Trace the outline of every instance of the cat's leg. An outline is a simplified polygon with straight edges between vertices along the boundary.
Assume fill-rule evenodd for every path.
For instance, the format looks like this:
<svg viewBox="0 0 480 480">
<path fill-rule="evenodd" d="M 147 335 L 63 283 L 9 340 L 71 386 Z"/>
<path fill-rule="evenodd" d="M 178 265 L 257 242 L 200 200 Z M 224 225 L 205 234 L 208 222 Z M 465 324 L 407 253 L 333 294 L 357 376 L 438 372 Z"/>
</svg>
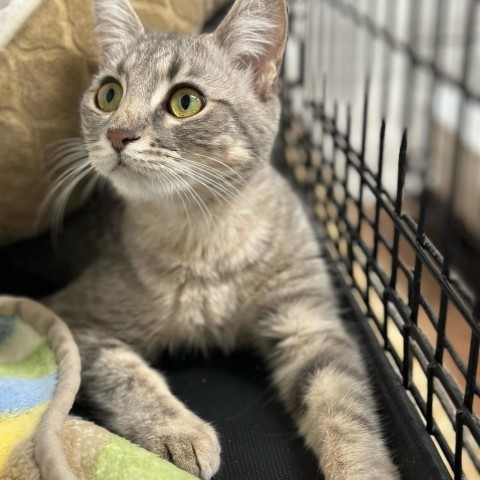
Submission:
<svg viewBox="0 0 480 480">
<path fill-rule="evenodd" d="M 219 468 L 220 458 L 220 445 L 214 428 L 194 414 L 171 393 L 163 376 L 148 366 L 143 359 L 122 342 L 112 337 L 105 336 L 94 330 L 74 330 L 74 335 L 80 350 L 82 365 L 82 374 L 79 400 L 95 413 L 100 421 L 109 429 L 156 454 L 171 461 L 181 468 L 205 480 L 211 478 Z"/>
<path fill-rule="evenodd" d="M 366 370 L 357 346 L 342 325 L 335 307 L 319 303 L 320 295 L 296 293 L 289 300 L 281 301 L 258 323 L 256 334 L 263 352 L 272 370 L 273 378 L 281 397 L 294 419 L 301 434 L 318 459 L 320 467 L 327 480 L 391 480 L 399 478 L 382 435 L 380 424 Z"/>
</svg>

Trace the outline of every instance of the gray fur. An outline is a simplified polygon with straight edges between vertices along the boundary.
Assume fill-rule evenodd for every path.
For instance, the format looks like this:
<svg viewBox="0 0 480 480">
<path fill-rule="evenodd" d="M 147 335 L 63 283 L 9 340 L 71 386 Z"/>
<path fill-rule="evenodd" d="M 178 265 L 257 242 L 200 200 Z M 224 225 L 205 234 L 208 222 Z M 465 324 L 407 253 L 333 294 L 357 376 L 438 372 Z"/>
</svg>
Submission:
<svg viewBox="0 0 480 480">
<path fill-rule="evenodd" d="M 102 65 L 82 101 L 81 114 L 84 139 L 94 170 L 111 182 L 123 199 L 124 209 L 117 233 L 105 243 L 102 255 L 81 277 L 46 302 L 71 325 L 81 349 L 83 365 L 82 400 L 100 409 L 108 427 L 206 480 L 218 470 L 220 447 L 213 428 L 193 414 L 171 394 L 162 375 L 150 369 L 142 358 L 154 358 L 160 350 L 187 347 L 204 351 L 216 346 L 228 352 L 242 344 L 256 347 L 272 370 L 272 380 L 328 480 L 388 480 L 399 478 L 383 440 L 371 391 L 358 347 L 341 324 L 332 285 L 310 224 L 296 195 L 268 163 L 280 117 L 277 77 L 288 27 L 284 0 L 239 0 L 215 33 L 181 37 L 144 32 L 126 0 L 97 0 L 98 22 L 104 48 Z M 189 119 L 176 119 L 166 109 L 169 93 L 178 84 L 192 84 L 206 99 L 205 109 Z M 121 83 L 125 94 L 117 111 L 107 114 L 96 108 L 94 98 L 103 78 L 112 77 Z M 134 132 L 140 138 L 124 147 L 121 165 L 105 134 L 109 128 Z M 113 24 L 105 12 L 116 10 Z"/>
</svg>

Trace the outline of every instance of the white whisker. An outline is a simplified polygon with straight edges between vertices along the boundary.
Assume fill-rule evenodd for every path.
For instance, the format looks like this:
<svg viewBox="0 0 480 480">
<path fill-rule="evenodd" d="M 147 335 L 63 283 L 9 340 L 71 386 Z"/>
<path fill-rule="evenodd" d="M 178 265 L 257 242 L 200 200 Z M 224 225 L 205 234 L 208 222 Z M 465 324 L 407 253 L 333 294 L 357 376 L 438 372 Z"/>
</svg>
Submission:
<svg viewBox="0 0 480 480">
<path fill-rule="evenodd" d="M 190 162 L 189 160 L 185 160 L 185 162 L 188 166 L 188 168 L 193 170 L 197 174 L 198 174 L 206 181 L 210 184 L 214 186 L 227 195 L 233 199 L 240 191 L 216 172 L 211 172 L 204 169 L 202 165 L 195 162 Z"/>
<path fill-rule="evenodd" d="M 206 155 L 193 152 L 185 149 L 185 152 L 195 155 L 200 158 L 206 158 L 215 162 L 223 166 L 224 167 L 236 176 L 241 182 L 241 183 L 246 184 L 246 181 L 242 178 L 240 174 L 230 166 L 220 160 L 217 159 Z"/>
<path fill-rule="evenodd" d="M 67 187 L 60 192 L 54 203 L 52 213 L 52 219 L 55 230 L 57 234 L 61 231 L 63 220 L 64 213 L 69 199 L 75 188 L 81 181 L 81 180 L 91 173 L 89 169 L 85 169 L 73 179 Z"/>
<path fill-rule="evenodd" d="M 179 196 L 185 211 L 189 228 L 191 228 L 191 220 L 188 207 L 187 206 L 183 197 L 183 195 L 181 189 L 176 186 L 175 183 L 176 180 L 182 180 L 177 177 L 174 172 L 168 170 L 164 170 L 159 173 L 164 176 L 168 178 L 173 179 L 172 184 L 173 187 L 178 194 Z M 186 197 L 187 202 L 188 201 L 188 197 Z"/>
<path fill-rule="evenodd" d="M 74 179 L 79 174 L 85 170 L 89 170 L 89 165 L 81 165 L 73 168 L 60 176 L 56 183 L 52 187 L 42 202 L 40 206 L 40 210 L 43 214 L 45 208 L 50 206 L 53 199 L 57 196 L 59 191 L 67 184 Z"/>
<path fill-rule="evenodd" d="M 87 200 L 103 179 L 102 177 L 94 175 L 88 182 L 86 185 L 79 198 L 81 203 L 85 202 Z"/>
<path fill-rule="evenodd" d="M 75 152 L 82 151 L 86 153 L 86 150 L 82 142 L 78 138 L 77 140 L 68 142 L 60 142 L 62 141 L 53 142 L 47 146 L 47 152 L 51 152 L 49 153 L 48 158 L 49 163 L 55 163 L 58 159 L 66 156 L 68 151 Z"/>
<path fill-rule="evenodd" d="M 49 181 L 53 178 L 56 178 L 40 205 L 37 216 L 36 226 L 37 230 L 41 221 L 45 216 L 48 213 L 50 219 L 52 238 L 60 232 L 65 210 L 69 200 L 73 192 L 86 177 L 93 172 L 93 168 L 88 159 L 88 154 L 80 138 L 76 138 L 61 139 L 54 142 L 49 145 L 53 150 L 47 160 L 47 165 L 51 166 L 42 182 Z M 100 182 L 100 177 L 92 177 L 85 185 L 79 197 L 80 201 L 84 202 Z"/>
<path fill-rule="evenodd" d="M 49 180 L 54 177 L 62 170 L 66 170 L 68 166 L 78 163 L 87 163 L 88 157 L 84 152 L 77 152 L 79 153 L 70 154 L 65 158 L 55 164 L 53 168 L 48 171 L 43 181 Z"/>
<path fill-rule="evenodd" d="M 213 217 L 210 211 L 203 200 L 194 189 L 193 189 L 191 185 L 179 176 L 177 176 L 178 180 L 182 182 L 186 186 L 187 190 L 186 190 L 191 196 L 191 197 L 195 202 L 201 211 L 205 219 L 207 226 L 214 226 Z"/>
<path fill-rule="evenodd" d="M 74 144 L 83 145 L 83 143 L 80 137 L 66 137 L 54 141 L 48 144 L 47 148 L 55 147 L 57 145 L 70 144 L 70 145 Z"/>
<path fill-rule="evenodd" d="M 215 182 L 200 173 L 184 168 L 181 172 L 199 183 L 203 186 L 217 198 L 223 200 L 230 203 L 230 199 L 228 195 L 232 195 Z"/>
</svg>

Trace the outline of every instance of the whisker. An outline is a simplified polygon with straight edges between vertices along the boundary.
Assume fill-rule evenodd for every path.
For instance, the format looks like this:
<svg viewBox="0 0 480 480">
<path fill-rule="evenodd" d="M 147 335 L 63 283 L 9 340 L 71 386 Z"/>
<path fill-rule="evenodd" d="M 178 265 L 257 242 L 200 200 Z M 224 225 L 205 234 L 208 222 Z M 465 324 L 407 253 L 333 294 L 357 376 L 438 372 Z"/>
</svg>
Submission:
<svg viewBox="0 0 480 480">
<path fill-rule="evenodd" d="M 67 187 L 60 192 L 53 205 L 52 216 L 53 225 L 56 227 L 56 234 L 60 233 L 63 225 L 63 218 L 67 203 L 77 185 L 90 173 L 90 169 L 85 169 L 73 179 Z"/>
<path fill-rule="evenodd" d="M 207 165 L 187 159 L 183 162 L 195 170 L 199 172 L 203 175 L 207 175 L 207 178 L 212 179 L 217 181 L 221 184 L 232 193 L 240 194 L 240 190 L 230 181 L 230 178 L 225 178 L 219 171 L 214 168 L 208 168 L 208 165 Z"/>
<path fill-rule="evenodd" d="M 97 175 L 93 175 L 86 185 L 79 198 L 80 198 L 80 203 L 81 203 L 85 202 L 103 179 L 101 176 Z"/>
<path fill-rule="evenodd" d="M 193 188 L 190 184 L 180 177 L 176 177 L 187 187 L 187 191 L 198 206 L 202 213 L 205 219 L 207 226 L 214 225 L 213 217 L 210 211 L 203 200 Z"/>
<path fill-rule="evenodd" d="M 45 176 L 41 181 L 42 184 L 48 181 L 50 181 L 60 173 L 60 177 L 63 173 L 61 170 L 67 171 L 69 166 L 78 163 L 86 164 L 89 157 L 82 153 L 78 153 L 76 154 L 72 154 L 57 163 L 53 168 L 46 172 Z"/>
<path fill-rule="evenodd" d="M 201 154 L 187 150 L 185 148 L 185 152 L 195 155 L 198 157 L 203 158 L 201 157 L 206 158 L 211 160 L 221 165 L 227 169 L 231 172 L 237 177 L 241 180 L 241 183 L 246 184 L 246 181 L 242 178 L 240 174 L 230 166 L 223 162 L 215 158 L 211 157 L 207 155 Z"/>
<path fill-rule="evenodd" d="M 173 179 L 172 186 L 178 194 L 182 203 L 183 207 L 185 211 L 189 228 L 191 228 L 191 220 L 188 207 L 187 206 L 183 197 L 183 195 L 182 190 L 175 185 L 175 181 L 178 180 L 182 181 L 181 180 L 174 172 L 166 170 L 162 170 L 161 174 L 168 178 Z M 186 197 L 187 202 L 188 201 L 188 197 Z"/>
<path fill-rule="evenodd" d="M 42 207 L 44 203 L 47 207 L 49 203 L 53 199 L 55 195 L 57 195 L 59 190 L 64 187 L 65 184 L 67 184 L 85 169 L 89 169 L 89 165 L 81 165 L 70 169 L 63 174 L 59 177 L 43 200 Z"/>
<path fill-rule="evenodd" d="M 201 184 L 202 185 L 218 199 L 223 201 L 228 204 L 232 211 L 236 213 L 239 212 L 238 206 L 233 202 L 231 198 L 229 198 L 224 195 L 220 195 L 218 191 L 214 191 L 209 185 L 201 181 L 191 172 L 182 171 L 182 173 L 195 180 Z"/>
<path fill-rule="evenodd" d="M 54 160 L 50 163 L 53 163 L 52 171 L 57 170 L 63 166 L 73 162 L 88 158 L 88 154 L 85 150 L 75 149 L 69 149 L 66 154 L 65 151 L 59 152 L 60 153 L 51 159 Z"/>
<path fill-rule="evenodd" d="M 229 182 L 224 179 L 223 177 L 218 175 L 218 172 L 213 174 L 212 172 L 204 172 L 202 168 L 197 165 L 189 165 L 189 168 L 193 168 L 195 175 L 199 175 L 210 185 L 215 189 L 215 193 L 209 188 L 210 191 L 218 198 L 220 198 L 228 203 L 230 207 L 232 207 L 234 211 L 238 211 L 238 209 L 235 200 L 240 193 L 240 191 Z M 213 178 L 204 175 L 204 174 L 213 176 Z M 200 170 L 200 173 L 197 171 Z"/>
<path fill-rule="evenodd" d="M 47 147 L 47 152 L 51 152 L 48 156 L 47 162 L 51 164 L 56 162 L 60 158 L 66 156 L 67 152 L 70 151 L 73 153 L 83 151 L 81 152 L 87 153 L 84 145 L 80 142 L 74 142 L 70 141 L 65 143 L 57 144 L 59 142 L 54 142 Z"/>
<path fill-rule="evenodd" d="M 221 188 L 221 186 L 214 182 L 212 180 L 197 172 L 191 171 L 186 170 L 188 169 L 183 169 L 180 171 L 184 174 L 200 183 L 202 185 L 217 198 L 226 201 L 230 203 L 230 199 L 228 196 L 229 192 Z"/>
<path fill-rule="evenodd" d="M 64 213 L 71 195 L 77 186 L 93 171 L 93 167 L 88 160 L 88 153 L 81 139 L 77 137 L 56 140 L 46 148 L 52 150 L 46 162 L 50 167 L 41 183 L 56 178 L 40 205 L 35 225 L 38 231 L 41 221 L 48 213 L 50 221 L 53 241 L 61 230 Z M 94 176 L 87 182 L 79 198 L 81 202 L 85 201 L 99 182 L 99 177 Z"/>
<path fill-rule="evenodd" d="M 86 164 L 82 164 L 84 165 L 77 166 L 69 170 L 60 177 L 57 181 L 52 187 L 42 202 L 40 208 L 42 209 L 48 206 L 54 197 L 64 186 L 66 184 L 71 181 L 79 174 L 85 170 L 90 170 L 90 165 Z"/>
<path fill-rule="evenodd" d="M 65 138 L 58 139 L 49 143 L 47 146 L 47 150 L 48 149 L 57 145 L 68 144 L 66 143 L 73 144 L 83 144 L 82 138 L 78 137 L 63 137 Z"/>
</svg>

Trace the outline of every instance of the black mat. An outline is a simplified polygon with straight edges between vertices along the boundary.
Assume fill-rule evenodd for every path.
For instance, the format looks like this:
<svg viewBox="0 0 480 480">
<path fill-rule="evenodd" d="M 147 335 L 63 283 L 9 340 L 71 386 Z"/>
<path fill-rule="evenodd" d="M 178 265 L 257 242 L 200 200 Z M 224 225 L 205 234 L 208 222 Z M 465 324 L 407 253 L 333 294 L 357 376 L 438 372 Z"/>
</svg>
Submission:
<svg viewBox="0 0 480 480">
<path fill-rule="evenodd" d="M 275 397 L 275 392 L 270 386 L 265 372 L 259 361 L 251 352 L 236 352 L 228 358 L 219 353 L 213 353 L 208 360 L 195 356 L 170 358 L 164 357 L 160 362 L 162 371 L 166 373 L 174 393 L 201 417 L 213 423 L 219 433 L 222 447 L 222 464 L 219 473 L 215 476 L 215 480 L 297 480 L 319 479 L 315 459 L 305 447 L 302 440 L 296 435 L 294 426 Z"/>
</svg>

